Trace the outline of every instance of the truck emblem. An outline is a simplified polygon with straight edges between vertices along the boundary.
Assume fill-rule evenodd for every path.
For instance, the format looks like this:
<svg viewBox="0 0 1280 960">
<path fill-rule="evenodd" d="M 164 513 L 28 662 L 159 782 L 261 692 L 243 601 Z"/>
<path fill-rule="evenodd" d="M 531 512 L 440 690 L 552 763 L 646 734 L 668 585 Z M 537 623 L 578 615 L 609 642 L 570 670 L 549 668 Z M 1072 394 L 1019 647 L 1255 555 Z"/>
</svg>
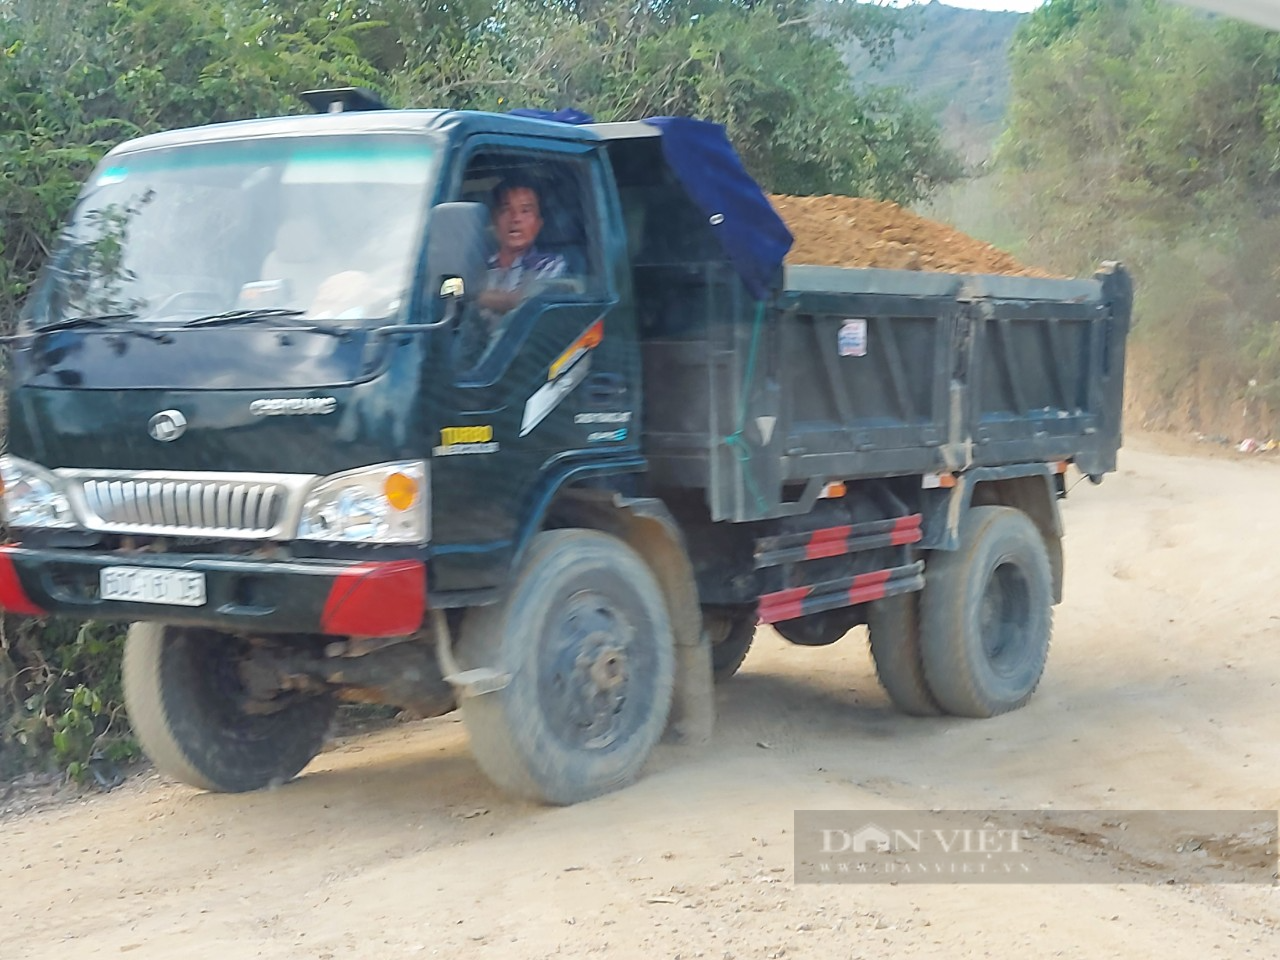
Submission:
<svg viewBox="0 0 1280 960">
<path fill-rule="evenodd" d="M 166 410 L 153 415 L 148 422 L 148 433 L 154 439 L 161 442 L 168 442 L 176 440 L 185 433 L 187 422 L 186 417 L 178 410 Z"/>
<path fill-rule="evenodd" d="M 477 425 L 473 426 L 454 426 L 441 428 L 441 443 L 432 449 L 435 456 L 448 456 L 470 454 L 486 454 L 499 452 L 499 443 L 493 440 L 494 432 L 492 425 Z"/>
<path fill-rule="evenodd" d="M 263 416 L 330 415 L 336 410 L 337 400 L 333 397 L 289 397 L 287 398 L 268 398 L 253 400 L 250 405 L 250 413 L 255 416 Z"/>
</svg>

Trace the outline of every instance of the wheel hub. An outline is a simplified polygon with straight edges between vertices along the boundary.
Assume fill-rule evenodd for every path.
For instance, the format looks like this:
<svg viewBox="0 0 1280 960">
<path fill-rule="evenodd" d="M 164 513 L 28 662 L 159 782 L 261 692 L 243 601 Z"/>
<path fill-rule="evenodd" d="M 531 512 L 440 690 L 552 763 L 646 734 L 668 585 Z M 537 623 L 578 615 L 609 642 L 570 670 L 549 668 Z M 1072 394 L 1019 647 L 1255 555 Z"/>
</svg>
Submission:
<svg viewBox="0 0 1280 960">
<path fill-rule="evenodd" d="M 1031 616 L 1028 586 L 1025 578 L 1015 565 L 1001 562 L 992 573 L 981 601 L 979 616 L 984 650 L 993 670 L 1002 675 L 1008 675 L 1015 671 L 1023 654 L 1022 638 L 1029 627 Z"/>
<path fill-rule="evenodd" d="M 589 593 L 574 597 L 550 640 L 556 645 L 549 674 L 544 675 L 544 699 L 550 724 L 559 736 L 567 742 L 586 749 L 603 749 L 615 741 L 621 733 L 623 708 L 626 702 L 631 676 L 628 648 L 632 630 L 620 613 L 605 596 Z"/>
<path fill-rule="evenodd" d="M 625 684 L 627 663 L 625 652 L 618 648 L 609 646 L 601 649 L 589 667 L 590 678 L 595 687 L 595 692 L 609 692 Z"/>
</svg>

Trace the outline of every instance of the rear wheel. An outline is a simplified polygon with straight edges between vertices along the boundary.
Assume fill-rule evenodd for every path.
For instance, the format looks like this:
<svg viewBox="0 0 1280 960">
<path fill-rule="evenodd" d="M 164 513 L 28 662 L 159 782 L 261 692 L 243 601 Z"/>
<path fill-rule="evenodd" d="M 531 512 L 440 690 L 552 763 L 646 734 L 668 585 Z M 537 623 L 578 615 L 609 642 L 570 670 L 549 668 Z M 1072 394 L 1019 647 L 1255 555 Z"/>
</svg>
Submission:
<svg viewBox="0 0 1280 960">
<path fill-rule="evenodd" d="M 490 667 L 511 675 L 510 683 L 499 691 L 462 699 L 461 710 L 477 763 L 497 785 L 538 802 L 566 805 L 606 793 L 633 780 L 663 733 L 671 704 L 674 675 L 674 641 L 664 598 L 652 573 L 641 558 L 619 539 L 592 530 L 555 530 L 539 534 L 532 543 L 508 593 L 499 603 L 469 611 L 463 623 L 456 656 L 464 668 Z"/>
<path fill-rule="evenodd" d="M 821 646 L 833 644 L 844 637 L 850 630 L 864 622 L 858 607 L 842 607 L 833 610 L 777 622 L 772 625 L 779 634 L 793 644 L 807 646 Z"/>
<path fill-rule="evenodd" d="M 144 750 L 162 773 L 198 788 L 221 792 L 249 791 L 290 780 L 310 762 L 322 749 L 337 703 L 326 694 L 285 694 L 277 701 L 266 701 L 249 696 L 239 670 L 249 653 L 243 640 L 210 630 L 153 623 L 133 623 L 128 630 L 123 661 L 123 685 L 129 720 Z"/>
<path fill-rule="evenodd" d="M 911 716 L 936 716 L 942 712 L 926 681 L 921 653 L 919 609 L 920 596 L 917 592 L 878 600 L 870 604 L 868 610 L 868 626 L 870 649 L 881 684 L 898 710 Z"/>
<path fill-rule="evenodd" d="M 928 687 L 943 710 L 956 715 L 986 718 L 1020 707 L 1031 697 L 1043 674 L 1050 641 L 1053 593 L 1050 563 L 1043 537 L 1028 517 L 1016 509 L 1000 506 L 972 507 L 961 524 L 959 550 L 935 553 L 929 560 L 921 606 L 921 656 Z"/>
<path fill-rule="evenodd" d="M 716 682 L 722 682 L 732 677 L 743 663 L 753 643 L 757 622 L 757 616 L 754 608 L 743 611 L 704 608 L 703 613 L 704 628 L 708 633 L 711 646 L 713 675 Z"/>
</svg>

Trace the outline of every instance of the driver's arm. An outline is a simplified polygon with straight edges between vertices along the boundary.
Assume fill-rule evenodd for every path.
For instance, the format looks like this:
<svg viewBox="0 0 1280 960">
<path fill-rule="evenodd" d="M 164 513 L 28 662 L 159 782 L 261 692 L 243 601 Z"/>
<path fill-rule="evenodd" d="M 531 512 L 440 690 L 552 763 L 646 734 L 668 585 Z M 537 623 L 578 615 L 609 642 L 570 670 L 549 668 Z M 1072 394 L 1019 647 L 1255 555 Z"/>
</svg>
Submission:
<svg viewBox="0 0 1280 960">
<path fill-rule="evenodd" d="M 479 305 L 498 314 L 505 314 L 514 309 L 527 299 L 541 292 L 549 281 L 564 276 L 566 272 L 566 260 L 558 254 L 544 257 L 540 263 L 524 275 L 514 290 L 485 290 L 476 298 Z"/>
</svg>

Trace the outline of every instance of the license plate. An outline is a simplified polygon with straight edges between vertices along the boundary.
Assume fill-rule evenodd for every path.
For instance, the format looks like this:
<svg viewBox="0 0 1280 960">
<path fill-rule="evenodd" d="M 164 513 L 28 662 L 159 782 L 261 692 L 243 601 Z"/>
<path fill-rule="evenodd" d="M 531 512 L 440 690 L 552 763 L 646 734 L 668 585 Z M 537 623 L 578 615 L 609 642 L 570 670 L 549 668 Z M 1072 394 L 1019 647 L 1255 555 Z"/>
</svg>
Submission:
<svg viewBox="0 0 1280 960">
<path fill-rule="evenodd" d="M 100 571 L 100 597 L 105 600 L 185 606 L 203 606 L 206 602 L 205 574 L 194 572 L 120 566 L 106 567 Z"/>
</svg>

